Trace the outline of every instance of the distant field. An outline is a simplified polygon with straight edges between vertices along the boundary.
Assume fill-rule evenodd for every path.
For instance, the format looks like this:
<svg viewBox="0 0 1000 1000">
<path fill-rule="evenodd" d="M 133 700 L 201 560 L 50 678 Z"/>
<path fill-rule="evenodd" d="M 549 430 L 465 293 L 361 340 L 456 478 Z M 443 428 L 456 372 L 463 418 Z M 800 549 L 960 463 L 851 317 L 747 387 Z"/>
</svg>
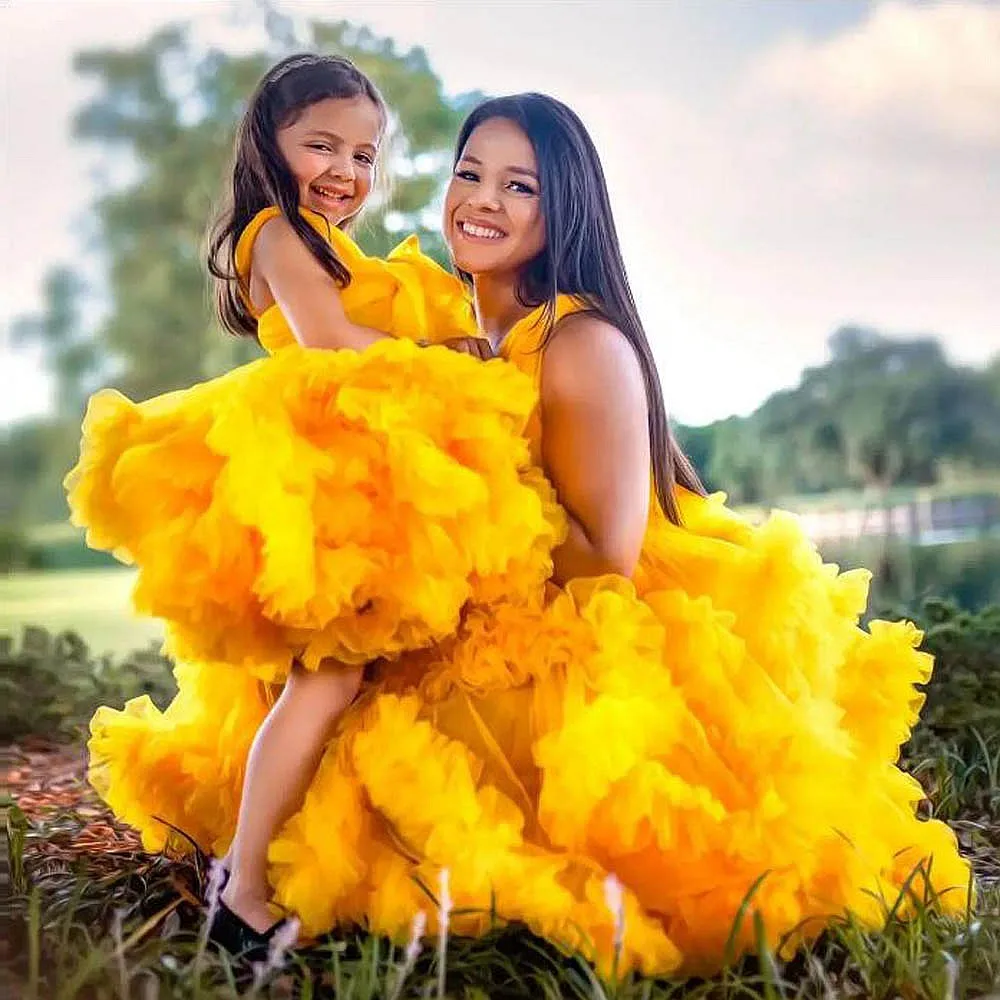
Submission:
<svg viewBox="0 0 1000 1000">
<path fill-rule="evenodd" d="M 103 569 L 53 572 L 19 573 L 0 578 L 0 634 L 18 635 L 24 624 L 39 625 L 55 631 L 71 629 L 79 633 L 97 655 L 106 652 L 121 653 L 143 647 L 161 636 L 161 625 L 153 620 L 132 615 L 129 598 L 134 575 L 128 568 Z"/>
</svg>

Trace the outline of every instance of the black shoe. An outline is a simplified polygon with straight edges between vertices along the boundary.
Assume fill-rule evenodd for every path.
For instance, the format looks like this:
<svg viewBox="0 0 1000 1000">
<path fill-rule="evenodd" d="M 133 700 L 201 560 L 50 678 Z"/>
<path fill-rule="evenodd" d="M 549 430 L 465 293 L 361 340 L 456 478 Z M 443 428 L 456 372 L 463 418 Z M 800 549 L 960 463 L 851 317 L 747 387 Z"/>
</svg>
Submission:
<svg viewBox="0 0 1000 1000">
<path fill-rule="evenodd" d="M 235 957 L 240 957 L 252 962 L 266 961 L 271 941 L 275 934 L 289 922 L 287 918 L 280 919 L 264 932 L 258 932 L 232 911 L 226 904 L 220 900 L 208 932 L 208 940 Z"/>
</svg>

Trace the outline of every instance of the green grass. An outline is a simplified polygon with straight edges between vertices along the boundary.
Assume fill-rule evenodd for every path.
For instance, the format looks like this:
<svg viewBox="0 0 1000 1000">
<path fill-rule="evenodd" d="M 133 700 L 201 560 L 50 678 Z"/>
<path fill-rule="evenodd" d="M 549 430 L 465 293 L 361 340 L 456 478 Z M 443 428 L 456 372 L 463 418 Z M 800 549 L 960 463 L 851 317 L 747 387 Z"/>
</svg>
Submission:
<svg viewBox="0 0 1000 1000">
<path fill-rule="evenodd" d="M 10 995 L 39 1000 L 166 1000 L 234 1000 L 238 996 L 287 1000 L 325 997 L 334 1000 L 390 1000 L 441 996 L 456 1000 L 680 1000 L 847 1000 L 968 1000 L 1000 997 L 1000 731 L 979 734 L 964 729 L 952 739 L 925 730 L 907 747 L 906 766 L 921 780 L 931 799 L 925 811 L 951 823 L 976 871 L 980 890 L 975 912 L 944 919 L 918 898 L 916 919 L 903 923 L 890 917 L 883 933 L 866 932 L 849 920 L 837 921 L 817 943 L 784 961 L 770 950 L 760 927 L 761 953 L 705 981 L 655 980 L 632 976 L 602 983 L 581 955 L 564 955 L 518 926 L 498 927 L 481 940 L 450 940 L 445 965 L 438 965 L 435 940 L 426 941 L 418 961 L 402 981 L 403 951 L 388 941 L 349 929 L 297 953 L 254 985 L 253 972 L 204 948 L 201 860 L 146 856 L 121 829 L 112 840 L 106 811 L 83 785 L 80 753 L 67 746 L 53 750 L 58 765 L 30 767 L 37 786 L 58 796 L 52 807 L 28 817 L 9 799 L 5 816 L 13 918 L 8 947 L 17 988 Z M 39 663 L 49 663 L 26 707 L 53 697 L 69 711 L 77 701 L 66 698 L 66 654 L 44 649 L 39 635 Z M 142 669 L 114 681 L 123 689 L 145 681 Z M 95 692 L 87 690 L 78 706 L 78 722 L 90 712 Z M 58 798 L 74 780 L 86 794 Z M 106 684 L 126 667 L 112 664 L 104 670 Z M 82 670 L 88 654 L 76 651 Z M 442 969 L 446 991 L 437 992 Z M 30 732 L 50 732 L 37 724 Z M 29 798 L 17 798 L 28 810 Z"/>
<path fill-rule="evenodd" d="M 142 647 L 162 636 L 162 627 L 157 621 L 137 616 L 131 612 L 130 597 L 135 572 L 124 568 L 72 571 L 48 571 L 14 574 L 0 578 L 0 634 L 17 635 L 26 624 L 41 626 L 55 632 L 70 630 L 77 632 L 97 654 L 110 653 L 121 654 Z"/>
<path fill-rule="evenodd" d="M 577 1000 L 737 1000 L 825 1000 L 862 997 L 871 1000 L 960 1000 L 994 996 L 1000 987 L 1000 890 L 995 883 L 981 890 L 977 911 L 956 919 L 940 917 L 919 902 L 917 918 L 903 924 L 890 915 L 884 932 L 866 932 L 849 920 L 836 922 L 817 943 L 784 962 L 764 944 L 760 956 L 734 964 L 707 981 L 655 980 L 630 975 L 614 982 L 601 981 L 580 955 L 564 955 L 518 926 L 498 927 L 480 940 L 452 939 L 440 965 L 435 940 L 426 940 L 416 964 L 406 970 L 403 949 L 359 931 L 346 931 L 287 957 L 281 966 L 254 981 L 254 972 L 204 947 L 200 871 L 190 862 L 126 852 L 68 855 L 61 849 L 88 824 L 85 809 L 65 810 L 43 822 L 29 823 L 16 807 L 8 811 L 7 826 L 16 919 L 11 936 L 19 994 L 27 1000 L 124 1000 L 134 997 L 228 1000 L 237 996 L 345 1000 L 394 1000 L 405 997 L 446 997 L 455 1000 L 555 1000 L 562 997 Z"/>
</svg>

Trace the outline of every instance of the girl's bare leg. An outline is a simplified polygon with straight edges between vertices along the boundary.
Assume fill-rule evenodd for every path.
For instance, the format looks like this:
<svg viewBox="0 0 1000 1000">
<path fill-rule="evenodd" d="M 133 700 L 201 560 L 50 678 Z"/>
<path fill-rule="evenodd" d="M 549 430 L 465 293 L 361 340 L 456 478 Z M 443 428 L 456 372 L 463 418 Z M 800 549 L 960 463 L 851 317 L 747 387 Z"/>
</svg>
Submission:
<svg viewBox="0 0 1000 1000">
<path fill-rule="evenodd" d="M 234 840 L 226 857 L 231 873 L 221 897 L 226 906 L 258 932 L 265 932 L 276 920 L 268 904 L 270 891 L 267 880 L 267 853 L 270 842 L 290 816 L 300 807 L 337 719 L 355 698 L 361 683 L 363 669 L 339 665 L 334 668 L 309 671 L 296 665 L 278 700 L 257 733 L 250 752 Z"/>
</svg>

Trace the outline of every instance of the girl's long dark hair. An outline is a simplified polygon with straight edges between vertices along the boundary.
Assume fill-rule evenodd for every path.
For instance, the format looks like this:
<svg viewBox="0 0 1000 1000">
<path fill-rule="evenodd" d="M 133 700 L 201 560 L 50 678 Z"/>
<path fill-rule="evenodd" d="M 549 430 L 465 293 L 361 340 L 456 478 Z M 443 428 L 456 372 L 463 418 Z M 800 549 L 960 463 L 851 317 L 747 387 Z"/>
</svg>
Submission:
<svg viewBox="0 0 1000 1000">
<path fill-rule="evenodd" d="M 675 483 L 703 496 L 705 491 L 695 470 L 671 432 L 655 362 L 627 280 L 603 170 L 595 147 L 579 116 L 561 102 L 542 94 L 527 93 L 488 100 L 475 108 L 463 124 L 456 145 L 456 165 L 471 134 L 478 125 L 490 119 L 503 118 L 516 123 L 532 142 L 538 166 L 541 204 L 546 234 L 545 248 L 521 273 L 516 295 L 526 307 L 546 306 L 547 338 L 552 335 L 557 295 L 568 294 L 583 300 L 590 309 L 621 331 L 633 348 L 641 366 L 647 396 L 648 420 L 655 489 L 661 508 L 674 524 L 681 520 L 674 492 Z"/>
<path fill-rule="evenodd" d="M 322 267 L 343 288 L 350 282 L 350 275 L 332 249 L 300 215 L 298 185 L 277 145 L 277 131 L 294 122 L 304 109 L 324 99 L 367 97 L 380 109 L 384 128 L 388 117 L 385 104 L 375 85 L 346 58 L 332 55 L 297 54 L 284 59 L 269 70 L 253 93 L 237 132 L 231 185 L 225 207 L 210 229 L 207 265 L 216 285 L 216 306 L 222 324 L 235 335 L 256 337 L 258 324 L 247 303 L 247 291 L 235 267 L 235 250 L 241 234 L 256 214 L 267 207 L 276 206 Z"/>
</svg>

